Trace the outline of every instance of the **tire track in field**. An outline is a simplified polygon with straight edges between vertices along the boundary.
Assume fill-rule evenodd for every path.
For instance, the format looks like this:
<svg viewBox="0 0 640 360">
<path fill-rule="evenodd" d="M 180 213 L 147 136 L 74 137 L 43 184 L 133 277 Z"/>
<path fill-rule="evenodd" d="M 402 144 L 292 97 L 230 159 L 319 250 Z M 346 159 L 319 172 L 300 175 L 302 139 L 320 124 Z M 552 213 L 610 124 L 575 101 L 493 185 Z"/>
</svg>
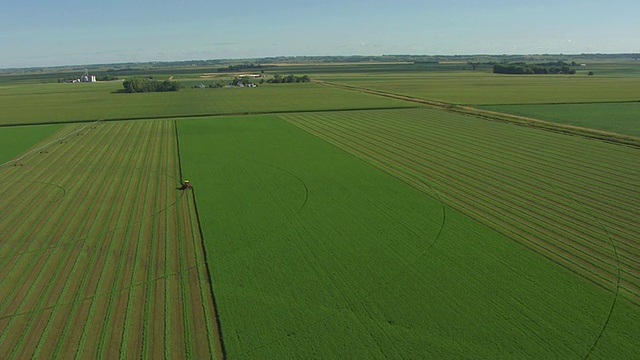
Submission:
<svg viewBox="0 0 640 360">
<path fill-rule="evenodd" d="M 186 269 L 157 277 L 148 281 L 138 282 L 126 287 L 124 287 L 106 292 L 98 293 L 90 296 L 86 296 L 69 302 L 59 303 L 23 312 L 0 316 L 0 320 L 10 319 L 14 317 L 29 316 L 40 314 L 48 310 L 54 310 L 63 307 L 76 305 L 88 301 L 93 301 L 99 298 L 105 298 L 110 296 L 114 293 L 123 293 L 140 287 L 144 287 L 150 283 L 157 282 L 171 278 L 184 278 L 188 273 L 198 269 L 197 264 Z"/>
<path fill-rule="evenodd" d="M 271 164 L 257 161 L 253 159 L 241 158 L 236 158 L 238 164 L 239 163 L 244 162 L 256 164 L 266 167 L 288 175 L 295 180 L 302 186 L 304 193 L 304 197 L 300 204 L 296 208 L 296 209 L 287 213 L 283 214 L 287 221 L 299 215 L 306 206 L 309 200 L 310 191 L 305 181 L 299 176 L 290 171 L 278 166 Z M 234 249 L 224 252 L 216 253 L 212 258 L 214 259 L 226 256 L 254 246 L 259 240 L 255 240 L 233 248 Z M 282 222 L 266 229 L 267 231 L 262 232 L 263 236 L 273 234 L 288 226 L 287 222 Z"/>
<path fill-rule="evenodd" d="M 57 264 L 55 270 L 51 273 L 53 273 L 53 279 L 48 280 L 44 292 L 45 290 L 45 294 L 40 295 L 35 306 L 38 307 L 40 303 L 41 305 L 43 300 L 48 298 L 47 293 L 51 290 L 56 278 L 60 275 L 60 271 L 62 271 L 60 266 L 70 261 L 74 268 L 77 264 L 77 258 L 70 257 L 69 255 L 73 253 L 75 249 L 69 248 L 62 251 L 65 255 L 64 258 L 65 260 Z M 23 330 L 23 335 L 19 343 L 14 347 L 14 351 L 16 351 L 22 346 L 18 345 L 23 341 L 29 330 L 33 323 L 31 320 L 27 326 L 27 330 Z M 59 233 L 61 234 L 69 229 L 71 221 L 63 225 L 63 227 Z M 40 171 L 39 174 L 41 174 L 45 171 L 46 167 L 41 168 L 37 167 L 33 167 L 34 171 Z M 45 272 L 41 270 L 46 268 L 46 262 L 40 269 L 40 274 L 37 276 L 40 277 Z M 29 292 L 33 289 L 37 283 L 37 281 L 33 284 L 29 286 Z M 78 214 L 79 206 L 74 206 L 75 210 L 74 214 Z M 52 254 L 45 257 L 40 257 L 43 258 L 50 259 Z M 90 183 L 88 186 L 91 188 L 96 184 Z M 65 283 L 70 279 L 71 278 L 66 278 Z M 75 204 L 79 204 L 76 199 Z M 66 155 L 66 151 L 62 153 Z M 95 144 L 91 145 L 95 147 Z"/>
<path fill-rule="evenodd" d="M 398 151 L 404 151 L 400 148 L 397 148 Z M 518 199 L 513 199 L 513 201 L 516 201 Z M 542 221 L 541 219 L 540 221 Z M 386 140 L 386 137 L 385 138 Z"/>
<path fill-rule="evenodd" d="M 610 242 L 615 255 L 616 262 L 617 266 L 617 280 L 614 297 L 609 310 L 605 321 L 600 331 L 584 358 L 584 359 L 588 359 L 606 330 L 609 324 L 611 318 L 616 306 L 617 301 L 619 297 L 621 285 L 621 279 L 620 260 L 617 247 L 610 233 L 598 217 L 597 217 L 583 204 L 574 199 L 584 210 L 592 216 L 602 228 L 605 232 Z"/>
<path fill-rule="evenodd" d="M 129 223 L 103 232 L 98 233 L 91 236 L 109 235 L 120 230 L 143 223 L 162 214 L 178 204 L 184 196 L 185 192 L 180 192 L 180 195 L 171 203 L 154 213 L 150 214 L 146 217 L 134 222 Z M 90 238 L 88 237 L 78 238 L 72 241 L 62 242 L 63 243 L 58 242 L 54 244 L 40 248 L 31 248 L 22 252 L 11 255 L 0 256 L 0 261 L 9 257 L 33 253 L 46 251 L 61 247 L 65 248 L 85 241 Z M 152 173 L 156 173 L 176 181 L 176 185 L 181 184 L 176 177 L 168 174 L 152 170 L 137 168 L 128 168 L 131 170 L 139 170 L 142 172 L 146 171 Z M 59 185 L 42 182 L 31 181 L 31 183 L 37 183 L 54 186 L 61 189 L 64 193 L 59 198 L 51 201 L 53 203 L 60 201 L 66 196 L 66 189 Z M 99 251 L 99 249 L 95 249 L 94 251 Z M 4 181 L 0 181 L 1 184 Z"/>
<path fill-rule="evenodd" d="M 21 226 L 31 225 L 32 230 L 27 234 L 26 238 L 37 238 L 41 231 L 50 221 L 56 220 L 48 216 L 43 216 L 35 211 L 30 211 L 26 218 L 20 218 L 21 222 L 17 222 Z M 30 170 L 37 171 L 36 175 L 48 170 L 51 166 L 45 166 L 41 168 L 28 167 L 24 169 L 21 168 L 21 172 L 31 175 Z M 18 251 L 24 246 L 30 247 L 32 244 L 25 241 L 21 241 L 20 247 L 15 247 L 15 249 L 8 257 L 14 259 L 17 251 Z M 4 276 L 0 282 L 0 287 L 4 286 L 7 275 L 10 275 L 16 268 L 12 266 L 9 273 Z M 24 254 L 23 252 L 15 261 L 15 264 L 19 264 Z M 59 175 L 63 170 L 59 168 L 53 172 Z M 6 295 L 5 302 L 9 300 L 12 295 Z M 31 221 L 31 215 L 36 216 L 36 219 Z M 54 210 L 61 206 L 59 201 Z M 24 272 L 21 278 L 27 276 L 27 272 Z M 16 292 L 18 287 L 17 286 L 11 290 Z M 15 236 L 15 232 L 12 232 L 10 238 Z M 37 219 L 38 214 L 43 219 L 41 220 Z M 35 266 L 34 262 L 31 262 L 30 267 Z M 66 226 L 60 230 L 65 232 Z M 61 233 L 55 233 L 53 237 L 55 239 L 56 235 Z M 4 306 L 0 306 L 0 309 L 4 309 Z M 37 195 L 39 193 L 33 192 Z M 8 241 L 6 245 L 10 244 Z M 77 202 L 73 203 L 77 205 Z"/>
<path fill-rule="evenodd" d="M 582 208 L 582 212 L 586 214 L 590 217 L 596 221 L 596 225 L 599 229 L 604 231 L 607 235 L 607 241 L 611 247 L 611 245 L 615 247 L 615 244 L 612 243 L 613 239 L 611 235 L 606 228 L 600 219 L 591 212 L 587 210 L 585 206 L 578 200 L 574 197 L 569 194 L 568 192 L 556 187 L 549 183 L 544 182 L 548 185 L 547 186 L 555 188 L 560 192 L 567 198 L 572 199 L 572 201 L 578 204 Z M 617 265 L 616 266 L 616 272 L 620 273 L 620 256 L 616 247 L 613 252 L 615 255 Z M 619 283 L 621 279 L 617 279 L 616 282 Z M 580 226 L 580 224 L 577 225 Z"/>
</svg>

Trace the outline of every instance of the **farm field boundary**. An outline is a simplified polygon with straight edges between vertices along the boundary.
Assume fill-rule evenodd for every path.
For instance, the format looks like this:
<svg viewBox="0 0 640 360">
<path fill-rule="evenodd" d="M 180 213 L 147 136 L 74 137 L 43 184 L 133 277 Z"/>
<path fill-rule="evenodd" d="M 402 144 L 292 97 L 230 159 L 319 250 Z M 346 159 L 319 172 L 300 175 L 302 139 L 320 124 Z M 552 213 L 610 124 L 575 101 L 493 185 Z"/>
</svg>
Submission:
<svg viewBox="0 0 640 360">
<path fill-rule="evenodd" d="M 238 115 L 249 113 L 267 113 L 316 110 L 317 111 L 380 108 L 410 107 L 410 103 L 380 97 L 312 84 L 288 84 L 266 85 L 255 88 L 205 89 L 185 89 L 175 92 L 126 94 L 116 93 L 118 84 L 51 84 L 32 86 L 0 87 L 0 108 L 4 109 L 0 124 L 25 124 L 48 123 L 103 119 L 168 119 L 189 116 Z"/>
<path fill-rule="evenodd" d="M 207 261 L 207 255 L 202 228 L 197 203 L 195 189 L 190 189 L 193 199 L 193 207 L 195 212 L 195 216 L 190 218 L 197 223 L 195 226 L 198 230 L 200 243 L 204 262 L 203 266 L 206 268 L 207 280 L 209 284 L 209 288 L 211 293 L 211 297 L 214 322 L 213 334 L 217 359 L 222 360 L 227 358 L 224 344 L 220 319 L 218 312 L 218 308 L 213 286 L 211 273 L 209 265 L 209 261 Z M 174 121 L 175 136 L 177 149 L 178 167 L 181 181 L 184 181 L 182 166 L 182 162 L 180 154 L 180 148 L 178 126 L 176 122 Z"/>
<path fill-rule="evenodd" d="M 579 136 L 636 147 L 640 147 L 640 138 L 614 132 L 610 132 L 591 128 L 553 122 L 525 116 L 516 115 L 484 109 L 477 107 L 454 104 L 391 93 L 382 91 L 335 83 L 323 81 L 313 81 L 319 84 L 372 94 L 395 99 L 413 102 L 449 111 L 477 117 L 487 120 L 505 122 L 526 126 L 536 127 L 544 130 Z M 636 101 L 623 102 L 625 103 L 636 102 Z"/>
</svg>

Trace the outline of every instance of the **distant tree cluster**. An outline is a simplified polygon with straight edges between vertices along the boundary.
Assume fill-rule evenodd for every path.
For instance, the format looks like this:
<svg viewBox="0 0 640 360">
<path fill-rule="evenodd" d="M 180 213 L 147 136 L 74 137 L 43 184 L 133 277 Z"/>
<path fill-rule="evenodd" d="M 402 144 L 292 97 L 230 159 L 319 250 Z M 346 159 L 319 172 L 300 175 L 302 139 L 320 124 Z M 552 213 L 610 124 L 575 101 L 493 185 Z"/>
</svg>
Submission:
<svg viewBox="0 0 640 360">
<path fill-rule="evenodd" d="M 228 66 L 223 68 L 219 68 L 218 71 L 221 72 L 232 72 L 244 70 L 248 70 L 263 69 L 267 67 L 259 64 L 249 63 L 244 63 L 246 64 L 230 65 Z"/>
<path fill-rule="evenodd" d="M 268 80 L 267 79 L 267 83 L 271 83 L 275 84 L 282 83 L 307 83 L 311 81 L 308 75 L 299 76 L 291 75 L 284 76 L 284 77 L 278 74 L 277 74 L 272 78 Z"/>
<path fill-rule="evenodd" d="M 110 75 L 100 75 L 102 76 L 97 76 L 96 79 L 98 81 L 111 81 L 118 80 L 118 77 L 117 77 Z"/>
<path fill-rule="evenodd" d="M 552 62 L 537 64 L 516 63 L 504 64 L 495 64 L 493 67 L 493 73 L 500 74 L 574 74 L 577 72 L 569 66 L 570 65 L 561 61 L 556 62 Z"/>
<path fill-rule="evenodd" d="M 128 93 L 151 92 L 155 92 L 178 91 L 181 87 L 178 82 L 166 80 L 162 81 L 158 81 L 151 78 L 143 77 L 136 77 L 125 80 L 123 83 L 124 92 Z"/>
</svg>

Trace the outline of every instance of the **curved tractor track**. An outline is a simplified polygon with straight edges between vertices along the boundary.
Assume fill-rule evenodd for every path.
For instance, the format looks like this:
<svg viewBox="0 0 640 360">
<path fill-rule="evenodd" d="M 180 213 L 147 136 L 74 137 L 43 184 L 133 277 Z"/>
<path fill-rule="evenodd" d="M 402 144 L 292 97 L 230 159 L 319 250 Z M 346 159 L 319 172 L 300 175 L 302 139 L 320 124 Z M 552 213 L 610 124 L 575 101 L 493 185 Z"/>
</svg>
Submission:
<svg viewBox="0 0 640 360">
<path fill-rule="evenodd" d="M 193 193 L 180 191 L 180 173 L 174 121 L 138 122 L 100 123 L 80 128 L 62 141 L 53 141 L 19 158 L 20 166 L 4 166 L 0 170 L 0 210 L 0 338 L 0 352 L 4 358 L 76 357 L 83 358 L 216 358 L 215 331 L 211 322 L 213 307 L 197 223 L 194 219 Z"/>
</svg>

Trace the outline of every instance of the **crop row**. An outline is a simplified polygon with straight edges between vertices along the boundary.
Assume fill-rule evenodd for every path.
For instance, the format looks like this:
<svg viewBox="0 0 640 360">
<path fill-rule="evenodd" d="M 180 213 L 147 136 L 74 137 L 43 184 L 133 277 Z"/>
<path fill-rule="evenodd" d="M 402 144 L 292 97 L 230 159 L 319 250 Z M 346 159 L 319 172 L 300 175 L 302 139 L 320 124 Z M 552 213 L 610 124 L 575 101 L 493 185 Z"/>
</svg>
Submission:
<svg viewBox="0 0 640 360">
<path fill-rule="evenodd" d="M 0 252 L 1 272 L 0 289 L 4 295 L 0 302 L 0 352 L 11 358 L 72 354 L 79 357 L 212 357 L 215 350 L 210 322 L 212 306 L 207 278 L 202 275 L 204 263 L 199 234 L 193 227 L 198 224 L 190 216 L 193 204 L 191 195 L 177 190 L 179 174 L 174 122 L 157 121 L 98 125 L 60 143 L 49 144 L 45 152 L 33 154 L 23 160 L 23 165 L 0 169 L 0 182 L 12 182 L 12 189 L 3 188 Z"/>
<path fill-rule="evenodd" d="M 320 114 L 286 115 L 287 120 L 352 152 L 385 169 L 402 168 L 417 178 L 432 183 L 448 203 L 485 222 L 542 253 L 609 288 L 619 282 L 637 299 L 640 294 L 640 270 L 637 266 L 640 255 L 637 250 L 638 227 L 633 218 L 638 213 L 637 184 L 633 179 L 637 171 L 632 165 L 638 156 L 624 147 L 616 154 L 616 146 L 571 138 L 502 124 L 493 124 L 445 112 L 425 110 L 377 111 L 344 114 Z M 599 148 L 604 148 L 607 158 L 597 156 Z"/>
</svg>

